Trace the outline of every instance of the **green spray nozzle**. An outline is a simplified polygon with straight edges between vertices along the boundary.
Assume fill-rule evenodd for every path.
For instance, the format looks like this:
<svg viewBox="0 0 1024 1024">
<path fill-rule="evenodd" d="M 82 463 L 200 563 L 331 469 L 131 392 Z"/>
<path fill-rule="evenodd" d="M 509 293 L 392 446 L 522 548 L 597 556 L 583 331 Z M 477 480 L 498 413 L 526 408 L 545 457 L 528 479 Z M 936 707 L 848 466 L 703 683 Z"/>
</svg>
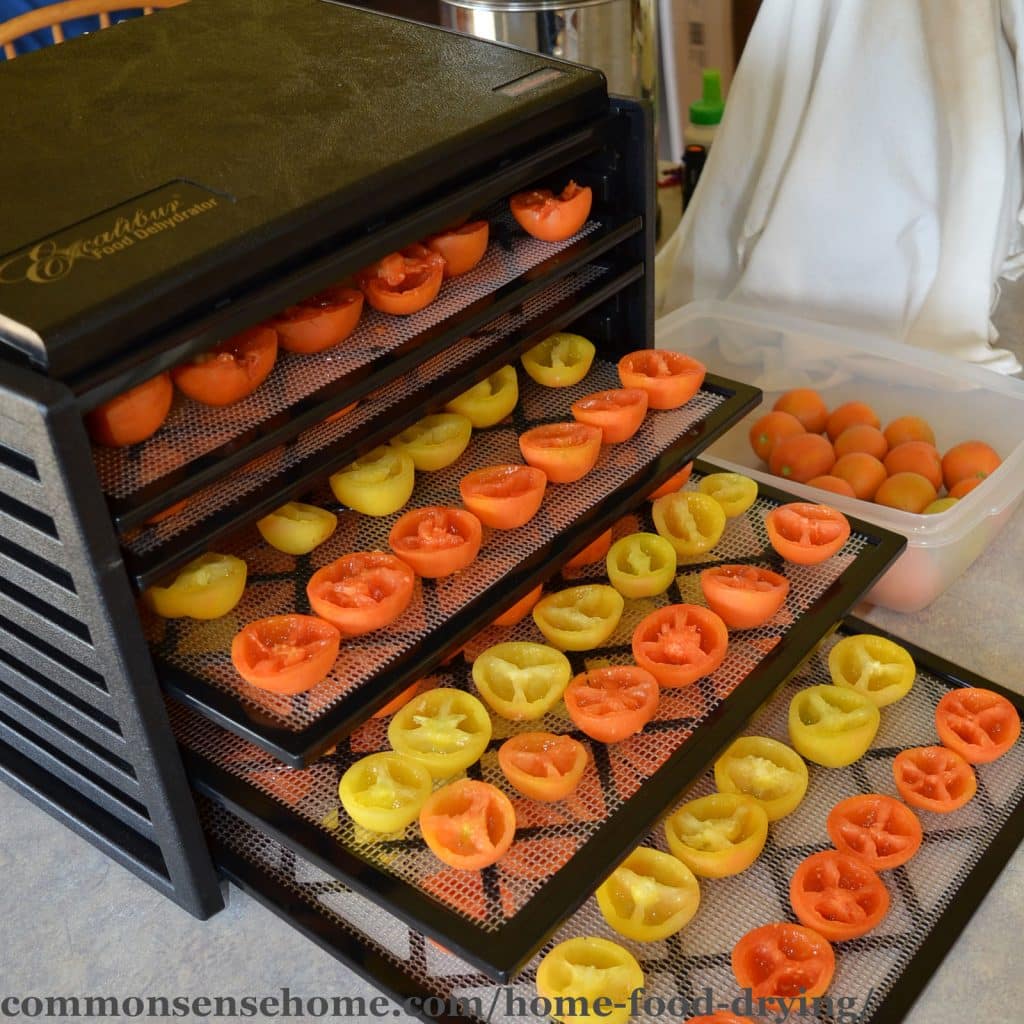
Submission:
<svg viewBox="0 0 1024 1024">
<path fill-rule="evenodd" d="M 707 68 L 702 73 L 702 98 L 689 106 L 689 114 L 691 123 L 699 125 L 716 125 L 720 123 L 724 112 L 724 101 L 722 95 L 721 75 L 719 69 Z"/>
</svg>

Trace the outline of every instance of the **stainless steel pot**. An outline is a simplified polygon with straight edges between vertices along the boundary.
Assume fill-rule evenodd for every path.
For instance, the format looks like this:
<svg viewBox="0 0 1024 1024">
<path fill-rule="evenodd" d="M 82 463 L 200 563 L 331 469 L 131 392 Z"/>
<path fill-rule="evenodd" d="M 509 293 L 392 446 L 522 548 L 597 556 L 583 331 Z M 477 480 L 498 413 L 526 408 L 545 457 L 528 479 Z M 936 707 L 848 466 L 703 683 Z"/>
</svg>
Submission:
<svg viewBox="0 0 1024 1024">
<path fill-rule="evenodd" d="M 657 96 L 656 0 L 473 0 L 442 0 L 442 18 L 445 25 L 480 38 L 516 45 L 526 49 L 597 68 L 606 75 L 610 92 L 655 101 Z"/>
</svg>

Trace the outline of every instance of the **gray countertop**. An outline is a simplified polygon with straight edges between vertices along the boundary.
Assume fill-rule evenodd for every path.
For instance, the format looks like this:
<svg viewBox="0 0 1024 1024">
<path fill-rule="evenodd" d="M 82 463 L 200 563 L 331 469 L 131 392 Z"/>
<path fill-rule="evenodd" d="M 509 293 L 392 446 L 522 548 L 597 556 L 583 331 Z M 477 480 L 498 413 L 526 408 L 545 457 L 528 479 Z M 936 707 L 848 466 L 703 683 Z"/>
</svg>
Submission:
<svg viewBox="0 0 1024 1024">
<path fill-rule="evenodd" d="M 0 942 L 0 995 L 194 996 L 276 994 L 285 987 L 302 996 L 375 995 L 375 990 L 242 893 L 232 889 L 229 907 L 206 924 L 197 922 L 7 788 L 0 785 Z M 1024 692 L 1024 633 L 1021 604 L 1024 594 L 1024 507 L 969 571 L 928 609 L 908 616 L 873 609 L 865 613 L 873 623 L 1015 690 Z M 1024 851 L 1019 849 L 907 1018 L 908 1024 L 948 1024 L 953 1021 L 1015 1022 L 1024 1016 L 1024 975 L 1018 943 L 1024 933 Z M 998 318 L 1005 343 L 1024 353 L 1024 289 L 1015 289 L 1003 299 Z"/>
</svg>

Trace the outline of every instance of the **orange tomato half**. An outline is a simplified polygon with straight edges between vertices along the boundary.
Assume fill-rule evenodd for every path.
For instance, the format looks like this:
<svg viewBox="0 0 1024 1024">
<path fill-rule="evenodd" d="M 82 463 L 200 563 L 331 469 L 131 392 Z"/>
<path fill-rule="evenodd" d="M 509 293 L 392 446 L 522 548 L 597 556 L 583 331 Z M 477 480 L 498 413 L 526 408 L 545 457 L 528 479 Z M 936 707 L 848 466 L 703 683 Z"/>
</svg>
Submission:
<svg viewBox="0 0 1024 1024">
<path fill-rule="evenodd" d="M 613 531 L 609 528 L 592 542 L 565 563 L 565 568 L 570 569 L 580 568 L 585 565 L 591 564 L 605 558 L 611 546 Z"/>
<path fill-rule="evenodd" d="M 445 261 L 440 254 L 419 244 L 413 244 L 400 252 L 390 254 L 359 273 L 356 279 L 371 306 L 381 312 L 394 315 L 410 315 L 423 309 L 437 298 L 444 277 Z"/>
<path fill-rule="evenodd" d="M 486 220 L 478 220 L 458 226 L 428 238 L 426 244 L 428 248 L 441 255 L 445 262 L 444 277 L 449 278 L 459 276 L 468 272 L 479 264 L 487 249 L 489 238 L 489 226 Z"/>
<path fill-rule="evenodd" d="M 278 346 L 278 337 L 275 330 L 266 326 L 256 326 L 222 342 L 209 352 L 201 353 L 170 371 L 175 385 L 189 398 L 211 406 L 224 406 L 240 401 L 252 393 L 269 375 L 276 361 Z"/>
<path fill-rule="evenodd" d="M 572 414 L 577 421 L 597 427 L 602 430 L 603 443 L 612 444 L 626 441 L 638 431 L 644 420 L 648 406 L 648 393 L 635 387 L 602 391 L 586 396 L 573 403 Z"/>
<path fill-rule="evenodd" d="M 482 527 L 479 519 L 471 513 L 461 509 L 436 506 L 412 510 L 404 514 L 396 521 L 389 534 L 389 544 L 400 559 L 408 563 L 418 575 L 427 578 L 438 578 L 457 572 L 472 563 L 478 554 L 482 541 Z"/>
<path fill-rule="evenodd" d="M 703 570 L 700 575 L 701 588 L 708 605 L 729 628 L 738 629 L 756 628 L 771 619 L 785 602 L 790 586 L 784 576 L 761 567 L 749 565 L 726 565 Z"/>
<path fill-rule="evenodd" d="M 467 508 L 486 525 L 500 529 L 513 529 L 523 525 L 533 518 L 541 506 L 547 485 L 547 477 L 543 471 L 532 466 L 508 464 L 487 467 L 470 472 L 461 479 L 459 486 L 461 497 Z"/>
<path fill-rule="evenodd" d="M 510 209 L 517 223 L 530 235 L 541 240 L 552 242 L 568 239 L 583 227 L 591 210 L 593 196 L 590 186 L 580 186 L 574 181 L 570 181 L 558 197 L 549 189 L 533 189 L 511 196 Z"/>
<path fill-rule="evenodd" d="M 726 624 L 716 613 L 699 605 L 677 604 L 661 608 L 646 616 L 635 628 L 632 638 L 633 656 L 639 666 L 651 673 L 663 688 L 687 686 L 712 673 L 722 664 L 727 651 L 729 639 Z"/>
<path fill-rule="evenodd" d="M 476 870 L 497 862 L 511 846 L 515 834 L 516 822 L 514 809 L 507 796 L 491 784 L 469 779 L 462 779 L 439 788 L 428 797 L 420 812 L 419 821 L 423 837 L 431 851 L 441 860 L 453 867 L 464 870 Z"/>
<path fill-rule="evenodd" d="M 619 359 L 618 368 L 619 376 L 624 388 L 644 390 L 647 394 L 649 407 L 658 410 L 674 409 L 683 405 L 696 394 L 704 380 L 706 369 L 702 363 L 681 353 L 663 349 L 643 349 L 628 354 Z"/>
<path fill-rule="evenodd" d="M 307 691 L 325 678 L 336 660 L 340 644 L 340 633 L 334 626 L 315 616 L 291 614 L 270 617 L 249 623 L 234 638 L 231 649 L 232 662 L 241 676 L 252 685 L 271 692 L 289 695 Z"/>
<path fill-rule="evenodd" d="M 316 353 L 336 345 L 351 335 L 359 321 L 363 307 L 363 294 L 354 288 L 338 287 L 320 293 L 284 310 L 274 318 L 273 323 L 277 331 L 280 346 L 285 350 L 304 354 Z"/>
<path fill-rule="evenodd" d="M 652 501 L 669 494 L 673 494 L 682 489 L 689 480 L 693 469 L 693 461 L 685 465 L 647 496 L 647 500 Z"/>
<path fill-rule="evenodd" d="M 570 483 L 579 480 L 593 468 L 599 458 L 603 434 L 597 427 L 575 422 L 548 424 L 536 427 L 523 433 L 519 439 L 520 449 L 526 462 L 542 471 L 551 483 Z"/>
<path fill-rule="evenodd" d="M 796 564 L 807 565 L 819 564 L 838 552 L 850 536 L 851 528 L 848 520 L 841 512 L 828 506 L 801 502 L 779 505 L 764 518 L 770 542 L 775 551 L 785 559 Z"/>
<path fill-rule="evenodd" d="M 139 443 L 149 438 L 161 427 L 169 413 L 173 398 L 173 391 L 170 375 L 164 372 L 107 401 L 89 412 L 85 419 L 87 429 L 93 441 L 99 444 L 111 447 L 120 447 Z"/>
<path fill-rule="evenodd" d="M 307 583 L 307 595 L 313 612 L 333 625 L 345 636 L 357 636 L 391 624 L 405 611 L 412 599 L 415 582 L 414 570 L 402 560 L 385 552 L 362 552 L 343 556 L 316 571 Z"/>
</svg>

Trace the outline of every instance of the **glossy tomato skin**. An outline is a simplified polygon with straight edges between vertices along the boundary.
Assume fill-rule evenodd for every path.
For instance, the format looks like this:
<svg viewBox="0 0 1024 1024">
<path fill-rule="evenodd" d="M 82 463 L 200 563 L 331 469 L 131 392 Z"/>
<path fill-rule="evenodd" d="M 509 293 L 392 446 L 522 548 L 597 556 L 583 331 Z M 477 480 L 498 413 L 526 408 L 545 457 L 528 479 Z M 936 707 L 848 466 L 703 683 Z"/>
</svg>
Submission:
<svg viewBox="0 0 1024 1024">
<path fill-rule="evenodd" d="M 355 329 L 361 316 L 364 300 L 363 295 L 357 288 L 337 287 L 315 295 L 294 306 L 288 308 L 274 318 L 273 325 L 278 334 L 279 345 L 284 350 L 302 354 L 313 354 L 330 348 L 349 337 Z"/>
<path fill-rule="evenodd" d="M 477 870 L 499 861 L 511 845 L 515 834 L 516 822 L 514 809 L 507 796 L 491 784 L 471 779 L 462 779 L 442 787 L 429 796 L 423 805 L 419 816 L 421 832 L 429 848 L 444 863 L 461 870 Z"/>
<path fill-rule="evenodd" d="M 836 462 L 836 453 L 827 440 L 819 435 L 805 433 L 782 438 L 773 446 L 769 460 L 770 471 L 775 475 L 788 480 L 804 483 L 818 476 L 830 474 Z"/>
<path fill-rule="evenodd" d="M 801 862 L 792 876 L 790 884 L 790 902 L 797 917 L 802 923 L 830 941 L 846 941 L 863 936 L 876 927 L 888 913 L 890 900 L 887 888 L 875 871 L 860 859 L 832 850 L 811 855 Z"/>
<path fill-rule="evenodd" d="M 234 556 L 207 552 L 184 566 L 168 586 L 154 585 L 145 592 L 145 601 L 150 608 L 163 618 L 176 618 L 187 617 L 199 620 L 208 620 L 222 617 L 232 610 L 243 597 L 247 576 L 247 566 L 245 561 Z"/>
<path fill-rule="evenodd" d="M 663 688 L 687 686 L 714 672 L 723 663 L 728 647 L 728 632 L 725 623 L 713 611 L 698 605 L 678 604 L 664 607 L 649 614 L 635 628 L 632 639 L 632 651 L 637 664 L 651 673 Z"/>
<path fill-rule="evenodd" d="M 751 629 L 762 625 L 773 617 L 784 604 L 790 588 L 789 581 L 780 574 L 754 565 L 725 565 L 703 570 L 700 575 L 701 588 L 708 605 L 730 629 Z"/>
<path fill-rule="evenodd" d="M 618 373 L 624 388 L 644 390 L 647 394 L 649 409 L 664 410 L 679 408 L 691 399 L 701 387 L 706 373 L 706 367 L 698 361 L 681 353 L 660 349 L 643 349 L 627 354 L 618 361 Z"/>
<path fill-rule="evenodd" d="M 804 426 L 796 417 L 789 413 L 781 411 L 773 411 L 759 418 L 752 426 L 748 434 L 749 443 L 755 454 L 767 463 L 775 446 L 781 439 L 806 433 Z"/>
<path fill-rule="evenodd" d="M 561 650 L 586 651 L 600 646 L 609 640 L 619 623 L 624 607 L 623 597 L 610 586 L 601 584 L 585 584 L 545 595 L 535 606 L 532 613 L 535 624 L 549 643 Z"/>
<path fill-rule="evenodd" d="M 314 613 L 332 624 L 345 636 L 358 636 L 390 625 L 407 609 L 413 597 L 416 576 L 411 567 L 399 558 L 383 552 L 363 552 L 345 555 L 316 571 L 307 584 L 307 596 Z"/>
<path fill-rule="evenodd" d="M 487 467 L 472 471 L 462 478 L 459 487 L 463 503 L 485 525 L 498 529 L 515 529 L 528 523 L 541 507 L 547 486 L 547 478 L 543 471 L 535 467 L 515 464 L 506 464 Z"/>
<path fill-rule="evenodd" d="M 743 793 L 755 799 L 764 809 L 770 822 L 779 820 L 795 810 L 803 800 L 807 790 L 809 775 L 805 762 L 793 749 L 772 738 L 757 736 L 743 736 L 733 742 L 714 764 L 714 772 L 716 787 L 720 793 Z"/>
<path fill-rule="evenodd" d="M 600 455 L 602 434 L 597 427 L 574 422 L 547 424 L 533 428 L 523 433 L 519 439 L 519 446 L 526 462 L 544 472 L 551 483 L 570 483 L 578 481 L 594 468 Z"/>
<path fill-rule="evenodd" d="M 572 674 L 570 663 L 564 654 L 547 645 L 522 641 L 499 643 L 483 651 L 474 661 L 472 672 L 474 682 L 484 701 L 501 717 L 515 721 L 532 721 L 540 718 L 559 702 Z"/>
<path fill-rule="evenodd" d="M 763 850 L 768 834 L 768 817 L 763 807 L 753 798 L 741 793 L 716 793 L 687 802 L 667 819 L 665 825 L 666 838 L 670 851 L 700 877 L 721 878 L 738 874 L 753 864 Z"/>
<path fill-rule="evenodd" d="M 559 388 L 572 386 L 579 383 L 589 371 L 597 350 L 592 342 L 580 335 L 563 332 L 559 332 L 548 337 L 524 353 L 521 358 L 521 362 L 528 375 L 537 383 L 545 387 Z"/>
<path fill-rule="evenodd" d="M 289 502 L 257 521 L 257 528 L 265 541 L 277 550 L 293 555 L 300 555 L 308 553 L 325 541 L 333 534 L 337 526 L 337 516 L 333 513 L 312 505 L 296 502 Z"/>
<path fill-rule="evenodd" d="M 489 223 L 483 219 L 467 223 L 430 237 L 426 242 L 427 247 L 441 255 L 444 260 L 444 278 L 458 277 L 468 272 L 478 265 L 486 252 L 489 239 Z"/>
<path fill-rule="evenodd" d="M 788 718 L 788 730 L 791 743 L 801 756 L 819 765 L 834 768 L 845 767 L 864 755 L 872 743 L 880 725 L 880 714 L 878 708 L 869 697 L 855 690 L 826 685 L 808 687 L 798 692 L 791 700 Z"/>
<path fill-rule="evenodd" d="M 650 673 L 634 666 L 608 666 L 579 674 L 573 678 L 564 694 L 566 708 L 572 720 L 579 729 L 595 740 L 606 743 L 619 742 L 640 731 L 655 714 L 659 699 L 659 685 Z"/>
<path fill-rule="evenodd" d="M 415 761 L 400 754 L 388 751 L 369 755 L 355 762 L 344 773 L 339 783 L 339 797 L 344 808 L 356 824 L 372 832 L 383 833 L 394 833 L 402 831 L 417 818 L 432 789 L 432 780 L 428 771 Z"/>
<path fill-rule="evenodd" d="M 977 787 L 976 777 L 973 768 L 960 754 L 941 746 L 911 748 L 902 751 L 894 758 L 893 771 L 897 790 L 904 801 L 913 807 L 938 813 L 950 813 L 964 806 L 974 797 Z"/>
<path fill-rule="evenodd" d="M 572 179 L 558 196 L 548 189 L 535 189 L 513 195 L 510 200 L 510 209 L 518 224 L 530 235 L 543 241 L 555 242 L 564 240 L 574 235 L 583 227 L 591 210 L 593 195 L 590 186 L 580 186 Z"/>
<path fill-rule="evenodd" d="M 642 532 L 622 537 L 612 545 L 606 556 L 606 568 L 610 582 L 624 597 L 635 599 L 655 596 L 666 591 L 676 577 L 676 554 L 671 544 L 660 535 Z"/>
<path fill-rule="evenodd" d="M 164 372 L 107 401 L 89 412 L 84 419 L 90 436 L 95 443 L 110 447 L 121 447 L 139 443 L 151 437 L 164 423 L 170 411 L 173 398 L 173 390 L 170 374 Z"/>
<path fill-rule="evenodd" d="M 922 845 L 923 833 L 920 821 L 909 807 L 891 797 L 878 794 L 855 795 L 836 804 L 828 814 L 827 831 L 833 843 L 840 852 L 859 858 L 876 871 L 891 870 L 909 861 Z"/>
<path fill-rule="evenodd" d="M 745 934 L 734 947 L 731 956 L 733 972 L 740 987 L 749 988 L 754 999 L 792 999 L 802 996 L 811 999 L 823 995 L 830 985 L 835 969 L 835 955 L 829 942 L 817 932 L 805 926 L 782 922 L 763 925 Z"/>
<path fill-rule="evenodd" d="M 493 625 L 504 627 L 515 625 L 527 616 L 543 595 L 543 584 L 540 584 L 513 605 L 494 620 Z"/>
<path fill-rule="evenodd" d="M 415 483 L 415 468 L 412 458 L 405 452 L 391 446 L 380 446 L 331 475 L 329 481 L 332 491 L 339 502 L 360 513 L 373 516 L 387 516 L 397 511 L 407 503 L 412 494 Z"/>
<path fill-rule="evenodd" d="M 828 411 L 824 401 L 818 392 L 809 388 L 797 388 L 786 392 L 775 401 L 773 411 L 784 412 L 794 416 L 806 431 L 815 434 L 821 433 L 825 430 L 828 418 Z"/>
<path fill-rule="evenodd" d="M 673 856 L 651 848 L 639 847 L 633 851 L 597 889 L 596 896 L 599 909 L 606 922 L 617 932 L 627 938 L 641 942 L 660 941 L 681 931 L 697 912 L 700 901 L 699 883 L 689 868 Z M 658 895 L 653 899 L 649 898 L 652 889 Z"/>
<path fill-rule="evenodd" d="M 439 578 L 460 571 L 472 563 L 479 552 L 482 541 L 482 526 L 476 515 L 461 509 L 436 506 L 408 511 L 396 521 L 389 535 L 389 544 L 397 555 L 411 566 L 417 575 L 427 578 Z"/>
<path fill-rule="evenodd" d="M 734 518 L 744 513 L 752 506 L 758 495 L 758 486 L 754 480 L 741 474 L 725 472 L 719 472 L 702 477 L 698 485 L 699 491 L 712 497 L 720 504 L 727 518 Z"/>
<path fill-rule="evenodd" d="M 561 1018 L 568 1024 L 573 1021 L 589 1024 L 603 1020 L 609 1024 L 626 1024 L 630 1019 L 630 999 L 632 992 L 645 986 L 643 970 L 633 955 L 617 943 L 598 937 L 571 938 L 558 944 L 546 954 L 537 968 L 536 978 L 537 994 L 545 999 L 554 1000 L 582 999 L 587 1007 L 601 1007 L 601 1014 L 565 1016 Z"/>
<path fill-rule="evenodd" d="M 412 244 L 399 252 L 390 254 L 358 274 L 356 279 L 368 302 L 374 309 L 386 314 L 406 316 L 420 311 L 436 299 L 443 281 L 445 262 L 441 255 L 419 244 Z"/>
<path fill-rule="evenodd" d="M 1018 711 L 1009 700 L 1001 695 L 983 688 L 959 688 L 950 691 L 942 697 L 936 709 L 935 718 L 938 735 L 943 745 L 959 754 L 970 764 L 988 763 L 1002 756 L 1017 742 L 1021 732 L 1021 720 Z"/>
<path fill-rule="evenodd" d="M 247 397 L 259 387 L 271 372 L 277 358 L 278 338 L 276 331 L 266 326 L 256 326 L 222 342 L 208 352 L 199 355 L 171 370 L 172 379 L 179 390 L 188 397 L 207 405 L 223 406 L 235 403 Z"/>
<path fill-rule="evenodd" d="M 583 744 L 571 737 L 544 732 L 519 733 L 503 743 L 498 752 L 499 765 L 507 780 L 523 795 L 542 802 L 556 802 L 564 799 L 576 789 L 586 769 L 589 757 Z"/>
<path fill-rule="evenodd" d="M 473 427 L 479 429 L 495 425 L 505 419 L 514 409 L 518 401 L 519 393 L 518 377 L 514 366 L 506 365 L 447 403 L 446 411 L 462 415 L 469 419 Z"/>
<path fill-rule="evenodd" d="M 441 413 L 429 415 L 392 437 L 389 443 L 394 447 L 406 453 L 412 460 L 416 470 L 432 472 L 445 468 L 453 463 L 463 454 L 471 439 L 472 425 L 468 418 L 456 413 Z"/>
<path fill-rule="evenodd" d="M 462 772 L 481 757 L 492 735 L 492 723 L 486 707 L 475 697 L 461 690 L 439 687 L 418 694 L 394 714 L 388 728 L 388 741 L 393 749 L 421 763 L 435 779 L 447 779 Z"/>
<path fill-rule="evenodd" d="M 841 434 L 851 426 L 858 424 L 864 424 L 877 428 L 881 425 L 878 416 L 871 407 L 862 402 L 856 401 L 850 401 L 839 406 L 830 413 L 826 425 L 826 430 L 829 440 L 834 443 Z"/>
<path fill-rule="evenodd" d="M 849 522 L 841 512 L 825 505 L 797 502 L 779 506 L 771 511 L 764 519 L 770 543 L 777 553 L 788 561 L 803 565 L 819 564 L 836 554 L 849 538 L 851 530 Z"/>
<path fill-rule="evenodd" d="M 844 637 L 829 650 L 828 662 L 830 674 L 834 685 L 855 690 L 870 698 L 880 709 L 903 698 L 910 690 L 916 677 L 916 667 L 910 655 L 904 648 L 887 638 L 868 634 Z"/>
<path fill-rule="evenodd" d="M 336 660 L 341 640 L 340 634 L 334 626 L 316 617 L 292 614 L 275 616 L 250 623 L 235 636 L 231 650 L 232 661 L 239 674 L 251 685 L 276 693 L 290 695 L 307 691 L 325 678 Z"/>
<path fill-rule="evenodd" d="M 644 390 L 636 388 L 622 388 L 593 393 L 572 403 L 572 412 L 576 421 L 598 427 L 602 431 L 603 444 L 621 443 L 633 437 L 644 422 L 648 405 L 648 395 Z"/>
<path fill-rule="evenodd" d="M 974 440 L 961 443 L 946 452 L 941 461 L 942 477 L 947 490 L 951 490 L 963 480 L 968 478 L 983 479 L 996 470 L 1001 463 L 1001 458 L 993 448 L 984 442 Z"/>
<path fill-rule="evenodd" d="M 835 475 L 835 467 L 833 467 L 833 473 L 815 477 L 807 482 L 807 486 L 814 487 L 848 497 L 856 497 L 856 493 L 852 485 L 846 480 L 839 476 Z"/>
</svg>

